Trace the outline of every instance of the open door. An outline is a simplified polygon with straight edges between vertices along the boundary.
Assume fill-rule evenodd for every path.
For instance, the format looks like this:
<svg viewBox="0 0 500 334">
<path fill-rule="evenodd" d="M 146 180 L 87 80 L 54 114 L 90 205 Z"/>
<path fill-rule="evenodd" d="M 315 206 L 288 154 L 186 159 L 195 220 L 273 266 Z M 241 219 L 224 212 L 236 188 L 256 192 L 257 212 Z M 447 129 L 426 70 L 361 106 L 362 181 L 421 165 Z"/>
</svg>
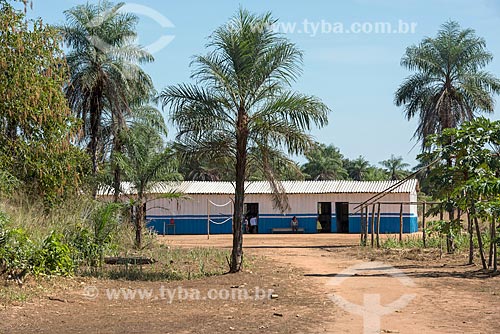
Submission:
<svg viewBox="0 0 500 334">
<path fill-rule="evenodd" d="M 347 202 L 335 202 L 336 208 L 337 233 L 349 233 L 349 203 Z"/>
<path fill-rule="evenodd" d="M 252 233 L 258 233 L 258 224 L 259 208 L 259 204 L 257 203 L 244 203 L 244 207 L 245 217 L 249 223 L 252 218 L 257 218 L 257 224 L 254 228 L 250 226 L 249 232 Z"/>
<path fill-rule="evenodd" d="M 318 219 L 321 225 L 321 230 L 317 231 L 319 232 L 324 233 L 330 233 L 331 231 L 331 224 L 332 206 L 331 202 L 318 202 Z"/>
</svg>

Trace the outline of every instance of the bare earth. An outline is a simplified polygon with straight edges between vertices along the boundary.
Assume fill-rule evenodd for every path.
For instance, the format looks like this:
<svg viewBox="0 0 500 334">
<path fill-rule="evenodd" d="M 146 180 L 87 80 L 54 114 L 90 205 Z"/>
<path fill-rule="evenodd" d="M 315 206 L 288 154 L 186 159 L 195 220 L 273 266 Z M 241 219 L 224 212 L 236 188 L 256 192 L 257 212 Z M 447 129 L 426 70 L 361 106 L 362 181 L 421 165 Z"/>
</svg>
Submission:
<svg viewBox="0 0 500 334">
<path fill-rule="evenodd" d="M 181 282 L 139 282 L 80 279 L 71 286 L 51 292 L 44 298 L 0 309 L 0 333 L 237 333 L 361 333 L 379 329 L 383 333 L 498 333 L 500 326 L 500 276 L 490 277 L 479 271 L 477 266 L 463 266 L 466 260 L 460 256 L 438 258 L 439 254 L 427 251 L 379 251 L 363 250 L 357 247 L 359 235 L 323 234 L 319 235 L 244 235 L 245 256 L 253 256 L 253 264 L 241 273 Z M 214 235 L 208 241 L 206 236 L 163 236 L 161 241 L 175 247 L 231 247 L 231 235 Z M 153 292 L 149 298 L 110 299 L 109 289 L 140 289 Z M 244 292 L 251 296 L 245 300 L 227 297 Z M 192 298 L 176 291 L 198 291 L 197 298 Z M 211 289 L 225 293 L 208 297 Z M 267 298 L 271 290 L 278 298 Z M 90 298 L 90 292 L 98 292 L 98 297 Z M 167 298 L 165 291 L 172 293 L 173 298 Z"/>
</svg>

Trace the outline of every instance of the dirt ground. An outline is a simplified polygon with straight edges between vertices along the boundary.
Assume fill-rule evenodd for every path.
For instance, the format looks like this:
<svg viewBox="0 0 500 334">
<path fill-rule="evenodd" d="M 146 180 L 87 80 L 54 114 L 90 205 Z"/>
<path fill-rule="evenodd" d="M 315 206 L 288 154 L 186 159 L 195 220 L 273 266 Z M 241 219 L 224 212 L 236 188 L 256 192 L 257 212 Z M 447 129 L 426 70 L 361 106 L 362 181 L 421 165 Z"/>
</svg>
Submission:
<svg viewBox="0 0 500 334">
<path fill-rule="evenodd" d="M 320 234 L 316 235 L 244 235 L 245 256 L 253 259 L 252 263 L 241 273 L 188 281 L 170 282 L 141 282 L 80 279 L 70 288 L 55 291 L 41 299 L 6 307 L 0 311 L 0 333 L 285 333 L 366 333 L 370 332 L 397 333 L 497 333 L 500 326 L 500 276 L 490 277 L 480 271 L 478 267 L 462 265 L 467 261 L 461 256 L 440 258 L 438 253 L 430 251 L 397 251 L 362 249 L 357 247 L 359 235 Z M 212 235 L 208 241 L 206 236 L 175 236 L 161 237 L 161 241 L 175 247 L 231 247 L 231 235 Z M 112 294 L 119 290 L 136 292 L 135 297 Z"/>
</svg>

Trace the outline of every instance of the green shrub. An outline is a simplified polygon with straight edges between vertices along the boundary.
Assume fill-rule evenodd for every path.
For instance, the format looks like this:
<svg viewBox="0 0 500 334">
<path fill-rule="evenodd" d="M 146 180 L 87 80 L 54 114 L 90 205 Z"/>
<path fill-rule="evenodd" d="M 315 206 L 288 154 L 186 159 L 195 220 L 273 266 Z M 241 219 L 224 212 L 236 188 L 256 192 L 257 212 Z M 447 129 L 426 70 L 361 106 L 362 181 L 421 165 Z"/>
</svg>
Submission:
<svg viewBox="0 0 500 334">
<path fill-rule="evenodd" d="M 92 266 L 98 266 L 102 265 L 105 252 L 113 247 L 113 236 L 119 227 L 122 205 L 117 203 L 95 203 L 97 204 L 85 223 L 78 225 L 73 229 L 70 243 L 75 248 L 75 253 L 73 257 L 78 264 L 86 264 Z"/>
<path fill-rule="evenodd" d="M 72 274 L 74 269 L 74 263 L 71 254 L 70 248 L 63 240 L 63 235 L 59 233 L 53 232 L 43 241 L 42 247 L 35 252 L 32 259 L 33 265 L 33 273 L 36 275 L 58 275 L 67 276 Z"/>
<path fill-rule="evenodd" d="M 21 279 L 31 270 L 30 261 L 34 246 L 31 240 L 29 239 L 25 230 L 21 228 L 12 229 L 10 228 L 11 222 L 10 217 L 2 211 L 0 211 L 0 268 L 2 273 L 6 273 L 10 278 Z"/>
</svg>

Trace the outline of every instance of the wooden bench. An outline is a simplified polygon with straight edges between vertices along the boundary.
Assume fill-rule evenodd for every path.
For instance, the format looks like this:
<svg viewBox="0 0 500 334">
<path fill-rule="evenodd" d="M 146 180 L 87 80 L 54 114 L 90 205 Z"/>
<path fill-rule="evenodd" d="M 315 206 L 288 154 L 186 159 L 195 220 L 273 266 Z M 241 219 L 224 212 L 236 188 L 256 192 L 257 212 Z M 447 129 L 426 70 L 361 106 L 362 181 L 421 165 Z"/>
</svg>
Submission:
<svg viewBox="0 0 500 334">
<path fill-rule="evenodd" d="M 288 228 L 272 228 L 272 233 L 300 233 L 304 233 L 304 228 L 303 228 L 298 227 L 296 232 L 292 231 L 294 230 L 290 227 L 286 227 Z"/>
</svg>

